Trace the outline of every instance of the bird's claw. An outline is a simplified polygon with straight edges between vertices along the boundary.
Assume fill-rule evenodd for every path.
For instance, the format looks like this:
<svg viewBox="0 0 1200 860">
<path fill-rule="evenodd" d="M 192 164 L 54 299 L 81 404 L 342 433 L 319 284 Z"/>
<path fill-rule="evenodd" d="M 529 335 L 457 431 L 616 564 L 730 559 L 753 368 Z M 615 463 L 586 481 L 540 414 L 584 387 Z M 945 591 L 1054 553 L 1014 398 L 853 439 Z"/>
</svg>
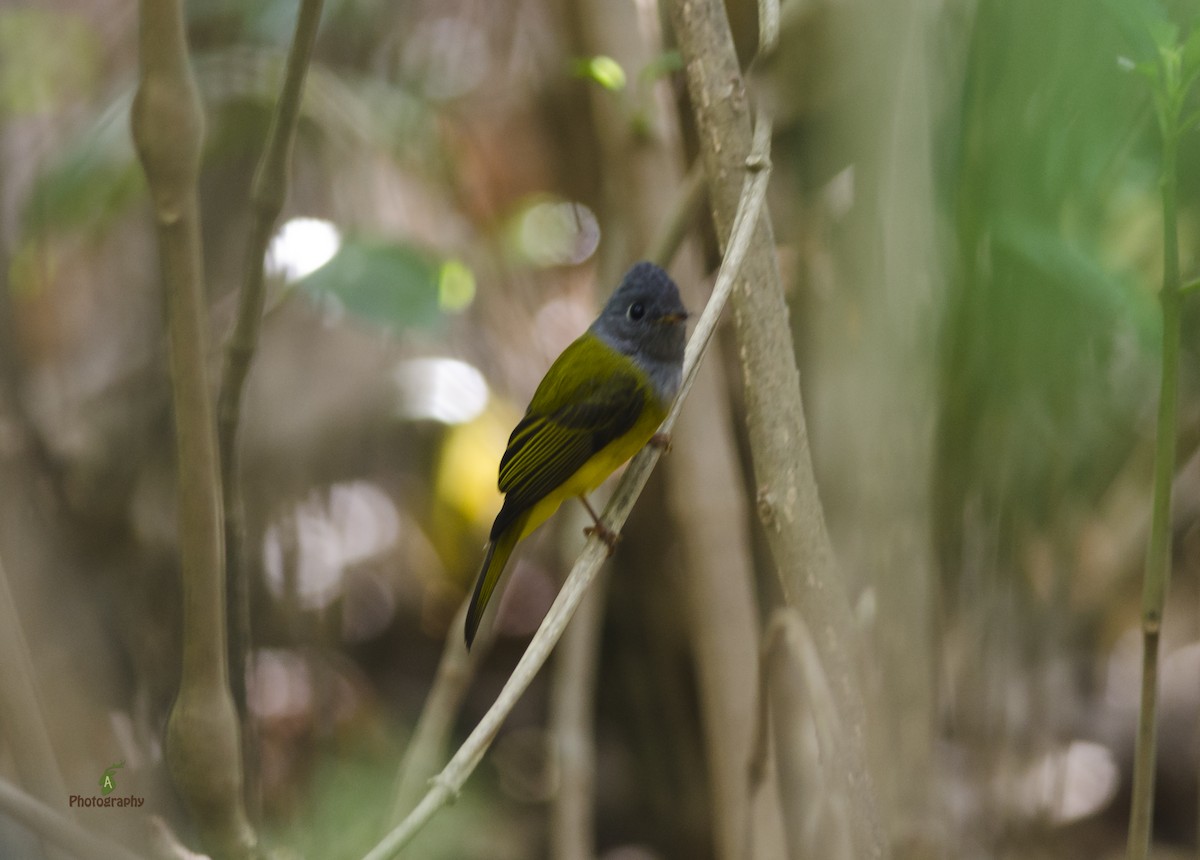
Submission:
<svg viewBox="0 0 1200 860">
<path fill-rule="evenodd" d="M 665 454 L 670 452 L 672 445 L 672 438 L 670 433 L 664 432 L 657 432 L 650 437 L 649 444 L 657 448 Z"/>
<path fill-rule="evenodd" d="M 605 526 L 601 522 L 597 521 L 594 525 L 583 528 L 584 534 L 589 537 L 594 536 L 598 537 L 606 545 L 609 557 L 615 550 L 617 543 L 621 540 L 621 535 Z"/>
</svg>

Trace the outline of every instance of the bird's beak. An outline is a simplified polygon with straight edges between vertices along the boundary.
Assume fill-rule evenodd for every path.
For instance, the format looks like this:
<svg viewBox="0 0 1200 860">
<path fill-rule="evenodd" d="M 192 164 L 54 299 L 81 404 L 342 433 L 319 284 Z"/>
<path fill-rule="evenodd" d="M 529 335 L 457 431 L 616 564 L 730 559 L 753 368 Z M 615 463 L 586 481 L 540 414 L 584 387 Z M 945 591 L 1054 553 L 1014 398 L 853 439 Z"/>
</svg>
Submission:
<svg viewBox="0 0 1200 860">
<path fill-rule="evenodd" d="M 682 312 L 678 313 L 666 314 L 660 317 L 660 321 L 665 324 L 672 324 L 684 322 L 688 319 L 689 315 L 687 312 Z"/>
</svg>

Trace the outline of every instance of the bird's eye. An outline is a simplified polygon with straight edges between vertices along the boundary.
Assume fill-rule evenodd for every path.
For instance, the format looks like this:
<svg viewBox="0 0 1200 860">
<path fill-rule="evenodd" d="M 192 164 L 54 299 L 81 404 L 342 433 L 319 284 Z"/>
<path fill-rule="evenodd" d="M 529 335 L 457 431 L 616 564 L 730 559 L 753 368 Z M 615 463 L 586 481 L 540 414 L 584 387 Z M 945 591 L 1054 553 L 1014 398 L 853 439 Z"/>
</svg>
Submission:
<svg viewBox="0 0 1200 860">
<path fill-rule="evenodd" d="M 630 306 L 627 312 L 628 318 L 634 321 L 639 321 L 645 316 L 645 309 L 642 303 L 636 302 Z"/>
</svg>

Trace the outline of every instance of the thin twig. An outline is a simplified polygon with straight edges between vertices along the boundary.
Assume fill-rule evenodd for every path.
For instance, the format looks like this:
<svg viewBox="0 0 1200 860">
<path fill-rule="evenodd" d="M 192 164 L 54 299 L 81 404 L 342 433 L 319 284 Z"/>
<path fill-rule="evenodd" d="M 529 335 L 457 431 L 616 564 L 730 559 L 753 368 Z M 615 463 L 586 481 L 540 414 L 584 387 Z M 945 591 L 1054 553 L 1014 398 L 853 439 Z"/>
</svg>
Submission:
<svg viewBox="0 0 1200 860">
<path fill-rule="evenodd" d="M 87 830 L 59 812 L 55 808 L 33 798 L 8 781 L 0 777 L 0 810 L 38 835 L 43 839 L 64 849 L 79 857 L 94 858 L 98 860 L 144 860 L 141 856 L 101 834 Z"/>
<path fill-rule="evenodd" d="M 179 691 L 169 718 L 165 746 L 172 777 L 196 820 L 206 844 L 224 857 L 242 857 L 251 854 L 257 841 L 245 815 L 239 725 L 228 682 L 221 501 L 216 441 L 207 378 L 207 311 L 204 298 L 197 192 L 203 136 L 203 111 L 188 57 L 181 0 L 143 0 L 140 6 L 140 80 L 131 115 L 133 137 L 154 204 L 167 323 L 178 468 L 179 534 L 183 596 L 183 662 Z"/>
<path fill-rule="evenodd" d="M 365 860 L 384 860 L 395 856 L 444 804 L 454 797 L 471 774 L 511 710 L 543 664 L 609 552 L 604 540 L 592 535 L 587 542 L 559 594 L 495 702 L 434 781 L 432 787 L 410 815 L 367 854 Z M 707 350 L 721 313 L 733 287 L 763 205 L 769 172 L 768 153 L 770 140 L 769 123 L 755 130 L 755 145 L 738 212 L 726 255 L 711 297 L 688 344 L 680 392 L 660 431 L 669 432 L 691 387 L 700 360 Z M 662 452 L 657 446 L 647 446 L 632 460 L 605 511 L 604 518 L 609 530 L 620 531 Z"/>
<path fill-rule="evenodd" d="M 462 633 L 470 595 L 461 604 L 448 628 L 444 647 L 434 680 L 399 766 L 393 792 L 394 798 L 387 826 L 394 827 L 416 806 L 442 758 L 451 729 L 476 668 L 491 650 L 494 630 L 490 627 L 480 631 L 471 650 L 467 651 Z"/>
<path fill-rule="evenodd" d="M 1177 163 L 1179 138 L 1184 128 L 1179 124 L 1181 104 L 1188 88 L 1168 74 L 1168 60 L 1159 63 L 1163 73 L 1158 85 L 1167 90 L 1156 101 L 1162 140 L 1161 202 L 1163 217 L 1163 277 L 1159 296 L 1162 316 L 1161 374 L 1157 420 L 1150 536 L 1147 548 L 1142 607 L 1143 659 L 1127 853 L 1129 860 L 1143 860 L 1148 856 L 1152 832 L 1154 795 L 1159 649 L 1164 606 L 1171 573 L 1171 513 L 1177 427 L 1178 372 L 1181 336 L 1182 301 L 1177 218 Z"/>
<path fill-rule="evenodd" d="M 785 817 L 789 858 L 820 857 L 824 860 L 850 860 L 855 857 L 848 797 L 841 791 L 829 790 L 840 782 L 833 761 L 820 751 L 836 748 L 839 741 L 839 718 L 833 696 L 810 633 L 799 611 L 783 606 L 773 613 L 763 644 L 764 705 L 769 711 L 772 730 L 763 740 L 764 745 L 773 742 L 777 752 L 780 794 L 786 808 L 793 813 Z M 808 739 L 815 734 L 815 748 Z"/>
<path fill-rule="evenodd" d="M 594 857 L 593 790 L 595 771 L 595 755 L 593 734 L 595 693 L 599 656 L 599 641 L 605 606 L 605 590 L 603 580 L 591 589 L 580 604 L 566 633 L 555 660 L 550 713 L 558 787 L 552 811 L 550 835 L 553 860 L 590 860 Z"/>
<path fill-rule="evenodd" d="M 240 455 L 238 441 L 243 390 L 258 341 L 264 302 L 264 257 L 286 198 L 291 158 L 303 88 L 321 16 L 323 0 L 302 0 L 288 57 L 282 90 L 274 110 L 265 146 L 251 186 L 252 219 L 235 326 L 226 349 L 217 409 L 217 426 L 225 520 L 225 557 L 230 640 L 229 645 L 230 674 L 233 696 L 247 734 L 247 751 L 253 748 L 251 726 L 247 713 L 245 679 L 250 636 L 249 588 L 243 558 L 245 527 L 240 480 Z M 250 796 L 255 797 L 256 767 L 247 767 Z"/>
<path fill-rule="evenodd" d="M 29 649 L 3 564 L 0 562 L 0 724 L 3 728 L 2 735 L 15 761 L 23 783 L 44 803 L 61 803 L 66 795 L 66 789 L 46 726 Z"/>
</svg>

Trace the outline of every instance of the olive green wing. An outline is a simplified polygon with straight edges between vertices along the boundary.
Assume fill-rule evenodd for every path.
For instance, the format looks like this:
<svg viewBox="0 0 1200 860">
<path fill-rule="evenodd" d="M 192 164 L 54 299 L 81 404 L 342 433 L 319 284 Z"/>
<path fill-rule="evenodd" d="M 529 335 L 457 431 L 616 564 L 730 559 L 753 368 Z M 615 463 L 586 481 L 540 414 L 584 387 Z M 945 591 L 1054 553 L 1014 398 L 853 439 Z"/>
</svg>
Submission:
<svg viewBox="0 0 1200 860">
<path fill-rule="evenodd" d="M 525 416 L 513 431 L 499 469 L 499 488 L 506 496 L 504 504 L 493 525 L 492 536 L 493 541 L 520 515 L 573 475 L 596 453 L 633 428 L 645 407 L 645 383 L 635 371 L 606 373 L 603 377 L 587 376 L 570 386 L 559 386 L 559 390 L 539 391 Z M 553 384 L 553 367 L 546 380 Z"/>
</svg>

